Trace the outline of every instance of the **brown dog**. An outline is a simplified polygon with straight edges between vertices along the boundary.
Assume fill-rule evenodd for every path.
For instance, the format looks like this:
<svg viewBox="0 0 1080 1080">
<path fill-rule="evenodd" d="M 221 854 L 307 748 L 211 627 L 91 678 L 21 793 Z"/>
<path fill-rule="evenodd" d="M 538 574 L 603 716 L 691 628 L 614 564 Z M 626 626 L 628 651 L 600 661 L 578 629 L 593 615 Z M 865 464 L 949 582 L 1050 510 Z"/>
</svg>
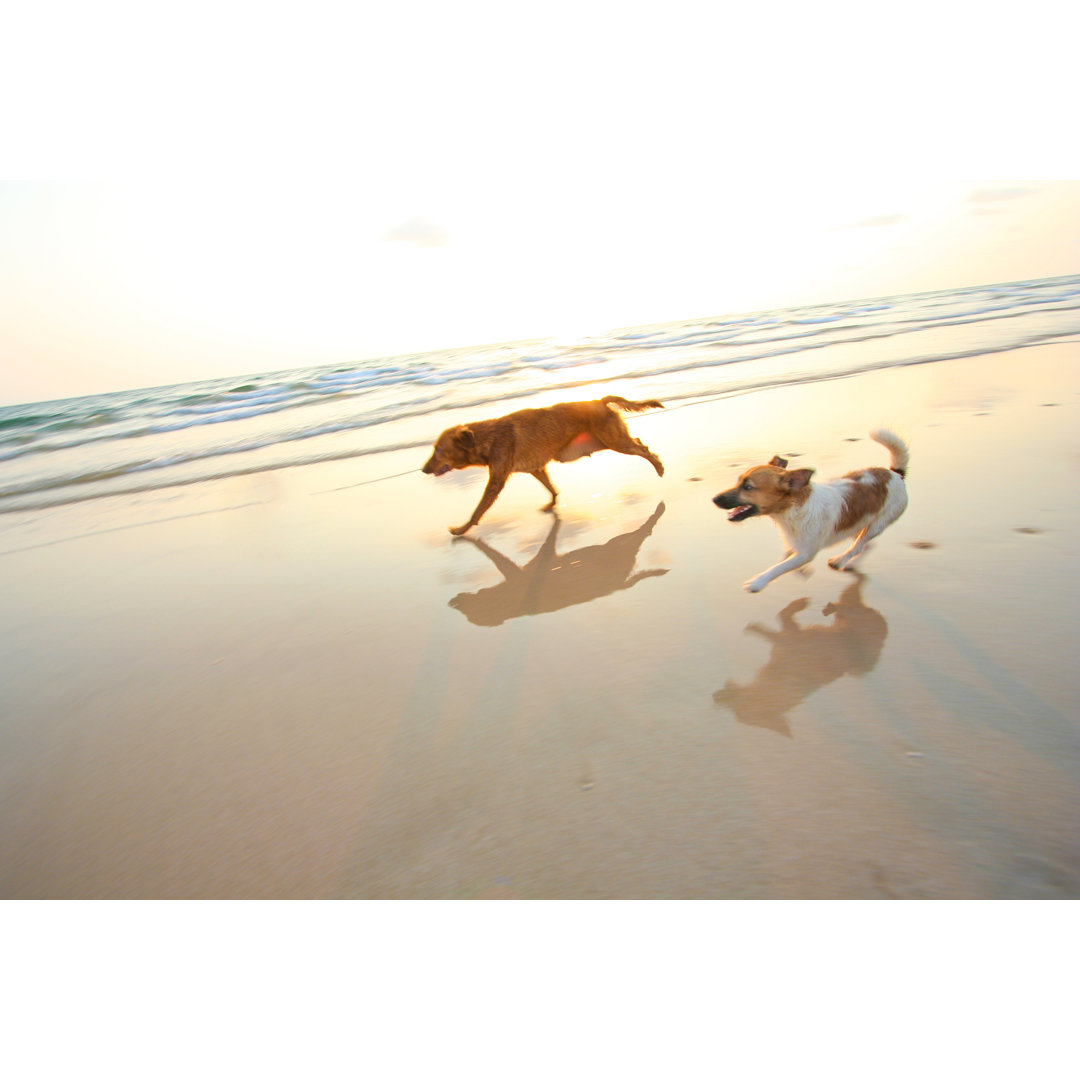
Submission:
<svg viewBox="0 0 1080 1080">
<path fill-rule="evenodd" d="M 561 403 L 547 408 L 521 410 L 504 417 L 453 427 L 443 432 L 434 445 L 433 453 L 422 472 L 440 476 L 451 470 L 474 466 L 488 466 L 490 477 L 478 505 L 467 523 L 449 530 L 459 536 L 478 523 L 500 493 L 512 472 L 530 473 L 553 495 L 545 510 L 553 510 L 558 494 L 545 469 L 549 461 L 569 462 L 605 449 L 646 458 L 661 477 L 664 472 L 662 463 L 641 441 L 631 437 L 621 416 L 611 406 L 629 413 L 664 407 L 659 401 L 632 402 L 612 394 L 597 401 Z"/>
</svg>

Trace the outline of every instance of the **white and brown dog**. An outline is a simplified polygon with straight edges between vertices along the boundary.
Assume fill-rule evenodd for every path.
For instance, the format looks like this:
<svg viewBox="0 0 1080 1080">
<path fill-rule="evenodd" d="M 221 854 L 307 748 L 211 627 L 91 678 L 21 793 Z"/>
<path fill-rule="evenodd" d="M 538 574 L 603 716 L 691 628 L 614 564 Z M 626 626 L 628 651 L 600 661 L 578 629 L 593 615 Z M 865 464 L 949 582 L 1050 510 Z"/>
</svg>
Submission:
<svg viewBox="0 0 1080 1080">
<path fill-rule="evenodd" d="M 783 560 L 743 585 L 751 592 L 759 592 L 776 577 L 807 564 L 821 549 L 853 536 L 855 540 L 845 552 L 829 560 L 829 566 L 841 571 L 860 555 L 870 541 L 900 517 L 909 503 L 904 478 L 910 456 L 906 444 L 895 433 L 882 429 L 870 433 L 870 437 L 890 450 L 891 468 L 873 467 L 856 471 L 826 483 L 810 484 L 813 469 L 786 470 L 787 461 L 776 455 L 769 464 L 757 466 L 742 473 L 736 486 L 712 499 L 718 507 L 730 510 L 729 521 L 742 521 L 757 515 L 772 516 L 781 531 L 789 548 Z"/>
</svg>

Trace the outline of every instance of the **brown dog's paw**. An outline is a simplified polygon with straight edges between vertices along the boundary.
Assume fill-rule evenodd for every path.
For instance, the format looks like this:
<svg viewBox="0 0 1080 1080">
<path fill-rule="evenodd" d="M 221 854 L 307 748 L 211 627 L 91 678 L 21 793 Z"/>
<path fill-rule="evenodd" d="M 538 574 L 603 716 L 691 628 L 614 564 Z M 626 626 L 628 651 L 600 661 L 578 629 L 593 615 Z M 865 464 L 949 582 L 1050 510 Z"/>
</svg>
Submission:
<svg viewBox="0 0 1080 1080">
<path fill-rule="evenodd" d="M 471 527 L 470 523 L 465 525 L 456 527 L 450 527 L 449 532 L 456 536 L 461 536 Z"/>
</svg>

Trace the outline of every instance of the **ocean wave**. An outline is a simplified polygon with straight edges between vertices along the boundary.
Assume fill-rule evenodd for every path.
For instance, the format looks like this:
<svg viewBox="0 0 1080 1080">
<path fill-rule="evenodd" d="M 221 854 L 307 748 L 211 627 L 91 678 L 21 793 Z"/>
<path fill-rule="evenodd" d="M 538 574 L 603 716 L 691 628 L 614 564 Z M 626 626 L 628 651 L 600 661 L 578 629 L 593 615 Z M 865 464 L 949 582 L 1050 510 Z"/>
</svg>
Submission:
<svg viewBox="0 0 1080 1080">
<path fill-rule="evenodd" d="M 88 473 L 67 480 L 59 478 L 28 486 L 22 493 L 0 494 L 0 515 L 59 508 L 77 503 L 112 497 L 148 493 L 206 482 L 229 479 L 272 471 L 346 460 L 430 446 L 427 441 L 413 441 L 286 458 L 227 469 L 209 470 L 186 476 L 171 476 L 138 483 L 131 483 L 92 490 L 70 490 L 73 486 L 98 484 L 135 475 L 129 470 L 125 473 L 102 472 L 98 474 Z"/>
<path fill-rule="evenodd" d="M 221 448 L 206 452 L 132 463 L 121 468 L 97 470 L 63 477 L 55 477 L 0 492 L 0 514 L 45 509 L 111 496 L 135 494 L 283 469 L 429 447 L 428 438 L 279 458 L 245 466 L 211 469 L 184 476 L 167 475 L 165 469 L 205 462 L 231 454 L 250 453 L 297 440 L 349 430 L 343 427 L 296 434 L 290 439 Z M 665 395 L 667 406 L 697 403 L 781 387 L 826 382 L 882 370 L 955 360 L 1015 350 L 1017 344 L 1010 342 L 995 346 L 982 346 L 939 353 L 867 362 L 820 372 L 786 372 L 772 376 L 730 382 L 721 388 L 707 389 L 698 387 Z M 163 474 L 153 481 L 130 482 L 140 474 L 159 469 Z M 455 406 L 464 409 L 490 404 L 490 398 Z M 102 490 L 101 483 L 128 480 Z M 1046 341 L 1060 340 L 1060 334 L 1049 334 Z M 576 389 L 588 383 L 566 385 L 566 389 Z M 100 485 L 96 490 L 85 490 L 84 486 Z M 499 400 L 513 400 L 513 393 Z M 1071 332 L 1080 333 L 1079 325 Z M 519 396 L 533 393 L 523 391 Z"/>
<path fill-rule="evenodd" d="M 629 328 L 564 344 L 548 339 L 384 358 L 328 368 L 311 368 L 0 409 L 0 513 L 81 500 L 426 445 L 426 441 L 389 435 L 374 449 L 363 430 L 416 421 L 447 410 L 485 409 L 538 394 L 575 394 L 617 379 L 642 383 L 642 393 L 669 401 L 743 393 L 791 383 L 837 378 L 887 366 L 923 363 L 997 351 L 1080 333 L 1080 276 L 897 297 L 888 297 Z"/>
<path fill-rule="evenodd" d="M 39 425 L 56 418 L 56 414 L 49 414 L 30 413 L 12 415 L 0 419 L 0 432 L 25 427 Z"/>
</svg>

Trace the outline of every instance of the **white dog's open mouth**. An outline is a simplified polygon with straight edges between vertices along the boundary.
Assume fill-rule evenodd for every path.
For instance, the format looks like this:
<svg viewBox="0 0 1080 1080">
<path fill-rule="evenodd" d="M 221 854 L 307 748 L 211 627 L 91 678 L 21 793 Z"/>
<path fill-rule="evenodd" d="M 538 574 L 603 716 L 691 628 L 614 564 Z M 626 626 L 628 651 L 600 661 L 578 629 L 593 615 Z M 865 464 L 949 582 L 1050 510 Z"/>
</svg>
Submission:
<svg viewBox="0 0 1080 1080">
<path fill-rule="evenodd" d="M 759 512 L 757 507 L 752 505 L 741 505 L 730 511 L 728 515 L 728 520 L 733 522 L 742 520 L 755 515 Z"/>
</svg>

